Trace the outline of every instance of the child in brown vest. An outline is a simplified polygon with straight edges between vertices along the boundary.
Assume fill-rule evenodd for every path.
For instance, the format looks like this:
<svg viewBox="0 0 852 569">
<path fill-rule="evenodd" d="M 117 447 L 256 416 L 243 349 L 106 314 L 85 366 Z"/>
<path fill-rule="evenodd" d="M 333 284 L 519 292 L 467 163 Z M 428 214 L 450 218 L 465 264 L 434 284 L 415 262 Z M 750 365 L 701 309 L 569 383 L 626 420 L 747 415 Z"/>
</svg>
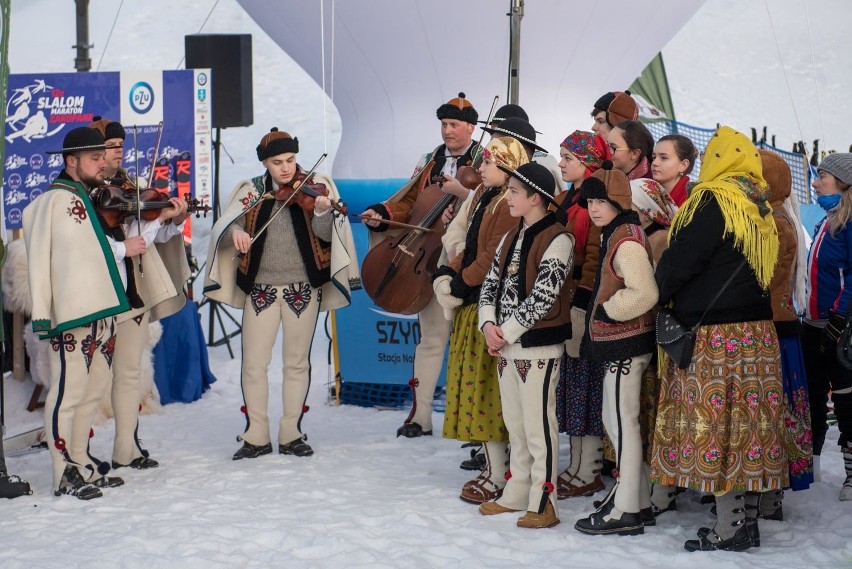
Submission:
<svg viewBox="0 0 852 569">
<path fill-rule="evenodd" d="M 607 371 L 604 378 L 603 415 L 604 426 L 615 448 L 618 473 L 617 483 L 596 512 L 576 523 L 575 530 L 590 534 L 636 535 L 645 532 L 640 510 L 646 510 L 652 520 L 649 486 L 643 463 L 639 418 L 641 376 L 648 366 L 655 347 L 653 308 L 658 301 L 658 291 L 654 277 L 650 248 L 638 215 L 632 208 L 632 193 L 629 180 L 623 172 L 613 169 L 612 162 L 605 161 L 601 169 L 581 184 L 580 203 L 588 208 L 593 224 L 603 228 L 598 268 L 581 351 L 581 357 L 606 363 Z"/>
<path fill-rule="evenodd" d="M 509 173 L 507 201 L 512 215 L 524 219 L 504 236 L 480 293 L 479 321 L 491 354 L 499 357 L 498 377 L 503 408 L 503 418 L 508 429 L 511 448 L 508 481 L 499 500 L 482 503 L 479 510 L 483 515 L 527 511 L 517 522 L 519 527 L 542 528 L 558 524 L 555 487 L 558 470 L 558 431 L 555 396 L 564 341 L 570 337 L 570 289 L 565 285 L 572 263 L 573 239 L 565 227 L 565 222 L 546 209 L 553 201 L 555 181 L 547 168 L 536 163 L 528 163 Z"/>
</svg>

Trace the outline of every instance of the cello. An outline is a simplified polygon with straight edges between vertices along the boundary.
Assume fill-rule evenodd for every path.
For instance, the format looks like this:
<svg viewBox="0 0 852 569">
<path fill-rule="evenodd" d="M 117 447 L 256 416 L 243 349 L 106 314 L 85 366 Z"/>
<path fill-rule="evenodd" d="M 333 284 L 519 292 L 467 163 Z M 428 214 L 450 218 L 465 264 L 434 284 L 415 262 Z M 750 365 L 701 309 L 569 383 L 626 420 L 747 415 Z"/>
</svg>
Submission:
<svg viewBox="0 0 852 569">
<path fill-rule="evenodd" d="M 402 314 L 418 314 L 433 297 L 432 276 L 436 269 L 443 246 L 441 239 L 446 229 L 441 221 L 441 215 L 450 204 L 455 204 L 458 198 L 442 191 L 442 182 L 437 180 L 425 187 L 430 178 L 423 176 L 418 189 L 418 196 L 411 212 L 411 224 L 417 227 L 393 236 L 387 237 L 368 252 L 362 264 L 361 275 L 363 287 L 375 304 L 387 311 Z M 457 172 L 457 180 L 468 189 L 475 189 L 481 182 L 478 172 L 469 166 L 461 166 Z M 434 159 L 423 169 L 429 173 L 434 165 Z"/>
</svg>

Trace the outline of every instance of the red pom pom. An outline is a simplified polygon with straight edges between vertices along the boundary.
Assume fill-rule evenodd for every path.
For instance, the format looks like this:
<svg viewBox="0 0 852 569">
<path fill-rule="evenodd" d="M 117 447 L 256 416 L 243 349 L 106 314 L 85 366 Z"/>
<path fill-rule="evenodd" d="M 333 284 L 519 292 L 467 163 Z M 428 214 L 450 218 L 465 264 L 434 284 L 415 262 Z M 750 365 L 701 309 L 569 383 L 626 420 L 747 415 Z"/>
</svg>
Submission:
<svg viewBox="0 0 852 569">
<path fill-rule="evenodd" d="M 141 412 L 143 407 L 141 403 L 140 402 L 138 409 L 139 412 Z"/>
<path fill-rule="evenodd" d="M 241 413 L 246 414 L 247 414 L 247 407 L 244 405 L 242 405 L 240 409 Z"/>
<path fill-rule="evenodd" d="M 66 449 L 66 442 L 63 438 L 59 438 L 54 441 L 55 446 L 58 450 L 63 451 Z"/>
<path fill-rule="evenodd" d="M 89 438 L 93 438 L 95 433 L 93 428 L 90 428 Z"/>
<path fill-rule="evenodd" d="M 311 408 L 307 405 L 304 405 L 302 411 L 303 414 L 307 413 L 310 409 Z"/>
<path fill-rule="evenodd" d="M 419 384 L 419 380 L 416 378 L 411 378 L 408 383 L 409 386 L 413 387 L 417 387 Z"/>
<path fill-rule="evenodd" d="M 613 469 L 612 473 L 612 477 L 616 479 L 617 479 L 620 477 L 620 473 L 618 469 Z"/>
<path fill-rule="evenodd" d="M 553 493 L 554 489 L 554 485 L 550 482 L 549 481 L 543 484 L 543 491 L 548 494 L 549 494 Z"/>
<path fill-rule="evenodd" d="M 512 477 L 511 470 L 508 470 L 505 475 L 505 478 L 507 481 Z"/>
</svg>

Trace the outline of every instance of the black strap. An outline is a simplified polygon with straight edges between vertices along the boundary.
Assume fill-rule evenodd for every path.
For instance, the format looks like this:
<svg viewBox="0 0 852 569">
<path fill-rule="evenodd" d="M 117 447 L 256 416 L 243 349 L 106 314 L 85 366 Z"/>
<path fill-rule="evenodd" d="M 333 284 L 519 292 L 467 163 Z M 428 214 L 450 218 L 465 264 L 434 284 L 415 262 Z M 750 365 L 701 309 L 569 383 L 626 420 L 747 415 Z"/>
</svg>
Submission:
<svg viewBox="0 0 852 569">
<path fill-rule="evenodd" d="M 732 282 L 734 278 L 747 262 L 747 258 L 744 258 L 737 268 L 729 277 L 722 287 L 720 288 L 707 307 L 699 320 L 692 329 L 694 332 L 698 330 L 708 313 L 713 306 Z"/>
</svg>

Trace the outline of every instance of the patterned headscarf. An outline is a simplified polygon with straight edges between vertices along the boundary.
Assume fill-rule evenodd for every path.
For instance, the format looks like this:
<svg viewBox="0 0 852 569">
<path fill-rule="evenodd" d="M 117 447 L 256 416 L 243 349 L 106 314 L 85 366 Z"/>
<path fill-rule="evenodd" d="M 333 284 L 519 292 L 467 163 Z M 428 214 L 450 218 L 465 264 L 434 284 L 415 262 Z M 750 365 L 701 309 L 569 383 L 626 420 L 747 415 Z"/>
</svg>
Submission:
<svg viewBox="0 0 852 569">
<path fill-rule="evenodd" d="M 576 130 L 562 142 L 560 146 L 572 153 L 586 168 L 585 178 L 587 178 L 600 168 L 603 161 L 611 158 L 606 142 L 602 137 L 591 132 Z"/>
<path fill-rule="evenodd" d="M 490 160 L 503 170 L 514 171 L 520 166 L 529 162 L 528 156 L 520 142 L 513 138 L 509 137 L 503 137 L 490 140 L 483 151 L 483 158 Z"/>
<path fill-rule="evenodd" d="M 705 192 L 712 192 L 718 203 L 725 221 L 724 236 L 733 235 L 735 248 L 742 252 L 763 287 L 768 288 L 773 274 L 778 254 L 779 242 L 771 208 L 768 203 L 769 193 L 763 174 L 762 164 L 756 147 L 745 135 L 729 127 L 723 126 L 716 131 L 706 147 L 697 184 L 674 218 L 669 236 L 671 240 L 680 228 L 689 223 L 698 210 Z"/>
<path fill-rule="evenodd" d="M 678 208 L 666 190 L 655 180 L 645 178 L 630 181 L 633 204 L 639 211 L 653 222 L 667 228 L 671 225 L 672 220 Z"/>
</svg>

